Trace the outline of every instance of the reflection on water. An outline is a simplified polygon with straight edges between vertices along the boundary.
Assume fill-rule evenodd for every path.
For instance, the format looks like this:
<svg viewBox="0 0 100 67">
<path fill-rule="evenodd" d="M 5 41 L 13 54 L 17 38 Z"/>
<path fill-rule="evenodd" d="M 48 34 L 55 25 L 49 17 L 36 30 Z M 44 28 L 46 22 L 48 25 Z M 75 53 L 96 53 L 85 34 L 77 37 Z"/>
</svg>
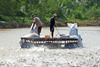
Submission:
<svg viewBox="0 0 100 67">
<path fill-rule="evenodd" d="M 29 33 L 29 31 L 30 33 L 29 28 L 22 28 L 20 29 L 5 29 L 7 30 L 3 29 L 0 29 L 0 48 L 20 48 L 19 41 L 20 41 L 20 37 L 24 35 Z M 100 47 L 99 43 L 100 45 L 100 27 L 79 27 L 79 32 L 82 37 L 83 41 L 84 48 L 85 47 L 90 47 L 88 48 L 93 47 L 93 48 L 96 47 Z M 60 27 L 58 28 L 59 27 L 55 28 L 55 35 L 56 37 L 59 33 L 66 34 L 68 35 L 69 29 L 66 27 Z M 42 29 L 41 35 L 48 35 L 46 34 L 50 35 L 50 32 L 48 27 L 46 27 Z"/>
</svg>

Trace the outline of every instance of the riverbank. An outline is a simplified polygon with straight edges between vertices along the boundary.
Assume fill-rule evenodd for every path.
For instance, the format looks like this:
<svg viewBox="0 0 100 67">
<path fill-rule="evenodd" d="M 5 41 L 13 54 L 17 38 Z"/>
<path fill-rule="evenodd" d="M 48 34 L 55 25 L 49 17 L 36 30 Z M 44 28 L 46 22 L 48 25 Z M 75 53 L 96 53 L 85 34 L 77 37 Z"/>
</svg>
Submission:
<svg viewBox="0 0 100 67">
<path fill-rule="evenodd" d="M 66 27 L 67 25 L 67 23 L 76 23 L 79 24 L 77 25 L 81 27 L 92 26 L 100 26 L 100 20 L 96 21 L 98 20 L 82 20 L 84 21 L 78 20 L 74 20 L 76 21 L 71 21 L 67 22 L 57 21 L 56 24 L 57 27 Z M 6 28 L 4 29 L 10 28 L 8 29 L 13 28 L 27 28 L 31 26 L 31 23 L 29 22 L 25 23 L 27 22 L 23 23 L 11 22 L 6 22 L 8 23 L 4 22 L 6 23 L 0 23 L 0 27 L 1 29 Z M 43 27 L 49 27 L 49 22 L 45 23 L 43 23 Z"/>
</svg>

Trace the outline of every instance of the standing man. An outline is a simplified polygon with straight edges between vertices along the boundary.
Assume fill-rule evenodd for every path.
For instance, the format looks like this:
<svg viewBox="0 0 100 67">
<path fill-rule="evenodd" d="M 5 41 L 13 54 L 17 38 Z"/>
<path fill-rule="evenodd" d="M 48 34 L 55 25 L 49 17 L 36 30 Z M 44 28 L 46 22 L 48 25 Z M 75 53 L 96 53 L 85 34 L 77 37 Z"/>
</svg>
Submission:
<svg viewBox="0 0 100 67">
<path fill-rule="evenodd" d="M 50 30 L 52 38 L 53 38 L 54 34 L 54 29 L 55 23 L 55 19 L 57 15 L 55 14 L 51 17 L 50 22 Z"/>
<path fill-rule="evenodd" d="M 37 34 L 40 35 L 42 28 L 43 23 L 41 21 L 39 18 L 40 17 L 33 17 L 33 19 L 31 27 L 31 31 L 34 32 L 33 30 L 36 30 Z"/>
</svg>

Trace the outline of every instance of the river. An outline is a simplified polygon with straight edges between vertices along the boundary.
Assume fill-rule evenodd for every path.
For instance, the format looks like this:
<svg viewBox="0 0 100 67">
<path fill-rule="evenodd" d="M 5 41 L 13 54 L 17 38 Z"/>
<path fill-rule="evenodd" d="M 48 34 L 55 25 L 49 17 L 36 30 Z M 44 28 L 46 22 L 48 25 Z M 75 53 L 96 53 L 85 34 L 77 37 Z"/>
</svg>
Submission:
<svg viewBox="0 0 100 67">
<path fill-rule="evenodd" d="M 22 36 L 30 33 L 30 29 L 28 28 L 19 28 L 17 29 L 6 29 L 0 30 L 0 48 L 20 48 L 19 42 L 21 37 Z M 92 47 L 93 48 L 98 47 L 96 48 L 100 47 L 100 27 L 79 27 L 79 34 L 81 35 L 83 42 L 83 46 L 86 47 L 91 48 Z M 68 34 L 69 30 L 67 27 L 60 27 L 58 28 L 59 27 L 55 28 L 55 35 L 56 37 L 59 33 L 64 34 Z M 44 27 L 42 30 L 41 35 L 50 35 L 50 32 L 48 27 Z"/>
<path fill-rule="evenodd" d="M 0 67 L 100 67 L 100 27 L 79 27 L 79 32 L 82 38 L 82 40 L 84 48 L 68 49 L 50 49 L 43 47 L 39 47 L 27 49 L 20 49 L 20 45 L 19 43 L 21 36 L 25 35 L 30 33 L 29 28 L 25 28 L 9 29 L 0 29 Z M 55 29 L 55 35 L 53 36 L 57 36 L 59 33 L 63 34 L 67 34 L 68 36 L 69 31 L 68 27 L 58 27 L 56 28 Z M 42 30 L 41 35 L 50 35 L 50 32 L 48 27 L 44 27 Z"/>
</svg>

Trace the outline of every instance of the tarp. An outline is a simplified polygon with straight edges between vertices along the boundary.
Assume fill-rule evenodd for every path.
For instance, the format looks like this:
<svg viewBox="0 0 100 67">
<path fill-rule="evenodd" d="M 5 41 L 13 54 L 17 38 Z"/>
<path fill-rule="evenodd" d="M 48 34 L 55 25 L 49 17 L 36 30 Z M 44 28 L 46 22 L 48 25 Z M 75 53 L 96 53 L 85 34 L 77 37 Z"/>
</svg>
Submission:
<svg viewBox="0 0 100 67">
<path fill-rule="evenodd" d="M 78 35 L 78 30 L 77 23 L 73 23 L 72 25 L 72 23 L 68 23 L 68 26 L 70 30 L 69 31 L 69 35 Z"/>
</svg>

